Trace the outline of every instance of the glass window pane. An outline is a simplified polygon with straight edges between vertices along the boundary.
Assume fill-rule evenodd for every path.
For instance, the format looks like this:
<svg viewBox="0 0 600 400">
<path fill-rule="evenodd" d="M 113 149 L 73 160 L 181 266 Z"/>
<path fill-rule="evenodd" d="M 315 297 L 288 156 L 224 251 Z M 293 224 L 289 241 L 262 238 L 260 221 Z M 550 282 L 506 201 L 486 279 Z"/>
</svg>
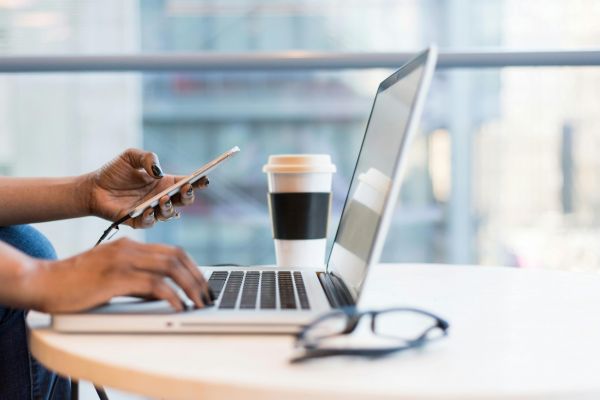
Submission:
<svg viewBox="0 0 600 400">
<path fill-rule="evenodd" d="M 548 0 L 544 1 L 492 0 L 235 0 L 222 1 L 202 0 L 157 0 L 147 1 L 125 0 L 47 0 L 43 1 L 5 0 L 0 2 L 0 54 L 72 54 L 198 51 L 220 52 L 302 50 L 331 51 L 381 51 L 386 52 L 413 51 L 435 41 L 442 48 L 466 48 L 499 47 L 528 49 L 596 47 L 600 28 L 595 17 L 600 14 L 600 3 L 593 0 Z"/>
<path fill-rule="evenodd" d="M 181 244 L 204 263 L 274 263 L 273 246 L 267 206 L 267 180 L 262 168 L 270 154 L 305 153 L 329 153 L 338 168 L 333 185 L 333 215 L 330 236 L 334 233 L 353 169 L 377 84 L 387 72 L 330 73 L 176 74 L 149 75 L 144 77 L 143 115 L 144 147 L 159 154 L 163 166 L 169 171 L 188 173 L 236 144 L 242 149 L 240 154 L 211 173 L 209 188 L 198 193 L 196 204 L 183 210 L 183 220 L 160 225 L 148 232 L 148 240 Z"/>
<path fill-rule="evenodd" d="M 266 180 L 260 169 L 269 154 L 284 152 L 330 152 L 339 169 L 334 181 L 333 234 L 377 83 L 391 70 L 335 71 L 322 72 L 184 73 L 0 74 L 0 172 L 6 176 L 71 175 L 93 170 L 129 146 L 142 146 L 158 153 L 167 172 L 186 173 L 233 145 L 241 145 L 242 153 L 213 173 L 210 188 L 198 194 L 197 204 L 183 211 L 183 218 L 135 235 L 139 238 L 182 245 L 201 263 L 270 263 L 274 261 L 266 202 Z M 575 67 L 437 70 L 419 135 L 413 146 L 398 207 L 383 256 L 383 261 L 478 263 L 570 269 L 600 269 L 600 255 L 597 245 L 600 233 L 597 143 L 600 69 Z M 174 0 L 137 1 L 13 0 L 0 2 L 0 54 L 116 54 L 191 51 L 249 52 L 294 50 L 343 51 L 412 51 L 434 41 L 444 50 L 490 48 L 577 48 L 596 44 L 600 27 L 595 20 L 600 3 L 592 1 L 443 0 L 315 1 L 230 1 L 226 2 Z M 92 218 L 41 225 L 64 256 L 90 248 L 107 223 Z"/>
</svg>

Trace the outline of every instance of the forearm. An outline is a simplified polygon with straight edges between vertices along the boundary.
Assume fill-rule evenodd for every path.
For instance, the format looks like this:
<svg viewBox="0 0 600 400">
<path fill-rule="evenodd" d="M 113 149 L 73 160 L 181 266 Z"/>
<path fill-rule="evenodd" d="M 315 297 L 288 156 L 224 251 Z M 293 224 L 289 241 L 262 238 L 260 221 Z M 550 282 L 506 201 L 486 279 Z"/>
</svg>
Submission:
<svg viewBox="0 0 600 400">
<path fill-rule="evenodd" d="M 40 222 L 80 217 L 89 215 L 89 191 L 86 176 L 79 177 L 57 178 L 18 178 L 0 177 L 0 225 L 5 226 L 20 224 Z"/>
<path fill-rule="evenodd" d="M 39 266 L 40 261 L 30 257 L 10 246 L 0 241 L 0 305 L 13 308 L 26 309 L 32 309 L 39 308 L 38 301 L 35 296 L 39 288 L 31 287 L 33 283 L 31 279 L 35 274 Z"/>
</svg>

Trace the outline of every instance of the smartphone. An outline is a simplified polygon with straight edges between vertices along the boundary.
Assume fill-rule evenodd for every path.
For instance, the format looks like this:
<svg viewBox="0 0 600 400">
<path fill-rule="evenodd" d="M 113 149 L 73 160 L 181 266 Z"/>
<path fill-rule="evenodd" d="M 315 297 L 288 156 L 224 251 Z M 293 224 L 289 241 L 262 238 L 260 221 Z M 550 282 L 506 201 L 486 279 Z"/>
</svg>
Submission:
<svg viewBox="0 0 600 400">
<path fill-rule="evenodd" d="M 239 152 L 240 148 L 236 146 L 222 154 L 213 160 L 199 168 L 191 174 L 180 180 L 176 183 L 151 198 L 136 206 L 133 210 L 129 212 L 129 217 L 134 218 L 142 214 L 148 208 L 157 206 L 161 197 L 167 195 L 170 197 L 176 194 L 180 191 L 181 187 L 188 183 L 192 184 L 197 181 L 219 164 Z"/>
</svg>

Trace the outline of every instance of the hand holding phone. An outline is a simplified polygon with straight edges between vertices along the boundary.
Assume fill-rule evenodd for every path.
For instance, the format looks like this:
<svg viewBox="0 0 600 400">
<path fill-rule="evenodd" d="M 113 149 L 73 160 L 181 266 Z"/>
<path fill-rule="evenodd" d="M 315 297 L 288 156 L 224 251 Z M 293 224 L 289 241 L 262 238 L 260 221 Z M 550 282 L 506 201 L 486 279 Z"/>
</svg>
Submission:
<svg viewBox="0 0 600 400">
<path fill-rule="evenodd" d="M 149 199 L 140 203 L 122 217 L 112 223 L 103 233 L 97 242 L 95 246 L 97 246 L 114 230 L 118 230 L 119 225 L 139 216 L 147 209 L 156 207 L 158 205 L 161 198 L 166 195 L 170 197 L 180 192 L 181 188 L 185 185 L 192 184 L 200 179 L 222 162 L 240 151 L 239 147 L 236 146 L 208 163 L 199 168 L 191 174 L 181 179 L 177 182 Z"/>
<path fill-rule="evenodd" d="M 193 184 L 222 162 L 231 157 L 240 151 L 239 146 L 234 147 L 198 169 L 176 183 L 149 199 L 139 204 L 132 210 L 128 214 L 130 218 L 134 218 L 142 214 L 146 209 L 156 207 L 159 203 L 160 198 L 166 195 L 170 197 L 178 193 L 185 184 Z"/>
</svg>

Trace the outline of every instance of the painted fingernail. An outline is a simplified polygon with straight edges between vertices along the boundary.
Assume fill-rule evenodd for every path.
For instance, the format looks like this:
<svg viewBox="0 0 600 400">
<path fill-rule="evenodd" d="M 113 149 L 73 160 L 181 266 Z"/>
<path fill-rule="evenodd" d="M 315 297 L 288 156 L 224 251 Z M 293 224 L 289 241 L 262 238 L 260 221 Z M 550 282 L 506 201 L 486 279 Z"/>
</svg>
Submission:
<svg viewBox="0 0 600 400">
<path fill-rule="evenodd" d="M 170 200 L 169 199 L 166 203 L 165 201 L 164 208 L 168 210 L 172 208 L 172 201 Z"/>
<path fill-rule="evenodd" d="M 146 216 L 146 220 L 149 221 L 154 221 L 154 211 L 152 211 Z"/>
<path fill-rule="evenodd" d="M 205 305 L 210 306 L 212 306 L 214 304 L 209 295 L 202 293 L 201 297 Z"/>
<path fill-rule="evenodd" d="M 191 197 L 193 194 L 193 189 L 191 186 L 187 191 L 186 193 L 187 197 Z"/>
<path fill-rule="evenodd" d="M 164 176 L 164 175 L 162 170 L 158 164 L 152 164 L 151 169 L 155 177 L 160 178 Z"/>
</svg>

